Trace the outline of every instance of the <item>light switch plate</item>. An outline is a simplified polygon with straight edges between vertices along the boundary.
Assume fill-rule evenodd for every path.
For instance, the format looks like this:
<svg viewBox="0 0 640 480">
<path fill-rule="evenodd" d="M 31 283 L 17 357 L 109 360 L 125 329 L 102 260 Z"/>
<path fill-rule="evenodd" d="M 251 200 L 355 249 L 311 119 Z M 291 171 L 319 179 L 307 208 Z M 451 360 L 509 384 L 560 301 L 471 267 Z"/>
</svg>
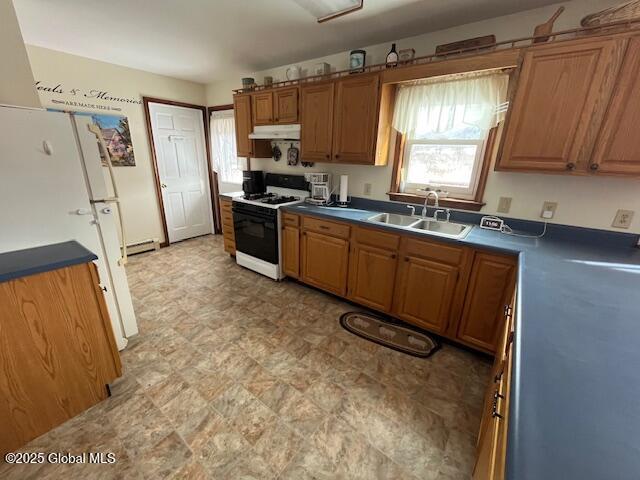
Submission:
<svg viewBox="0 0 640 480">
<path fill-rule="evenodd" d="M 552 219 L 556 213 L 557 207 L 558 206 L 557 202 L 554 202 L 544 201 L 541 213 L 541 218 L 546 219 Z"/>
<path fill-rule="evenodd" d="M 372 191 L 372 184 L 370 183 L 365 183 L 364 185 L 363 194 L 367 196 L 370 196 Z"/>
<path fill-rule="evenodd" d="M 616 214 L 612 223 L 612 227 L 619 228 L 623 228 L 627 229 L 630 227 L 635 211 L 619 209 Z"/>
<path fill-rule="evenodd" d="M 498 213 L 509 213 L 511 205 L 512 199 L 511 197 L 500 197 L 499 200 L 497 210 Z"/>
</svg>

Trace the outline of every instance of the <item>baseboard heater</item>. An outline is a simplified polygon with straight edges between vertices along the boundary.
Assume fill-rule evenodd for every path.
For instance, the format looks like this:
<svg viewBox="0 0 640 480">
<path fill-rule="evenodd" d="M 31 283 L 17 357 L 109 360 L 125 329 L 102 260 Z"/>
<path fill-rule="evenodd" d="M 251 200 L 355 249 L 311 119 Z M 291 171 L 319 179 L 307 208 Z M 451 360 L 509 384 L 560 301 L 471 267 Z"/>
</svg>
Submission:
<svg viewBox="0 0 640 480">
<path fill-rule="evenodd" d="M 160 250 L 160 243 L 158 239 L 150 239 L 127 245 L 127 251 L 128 255 L 133 255 L 149 251 L 156 250 Z"/>
</svg>

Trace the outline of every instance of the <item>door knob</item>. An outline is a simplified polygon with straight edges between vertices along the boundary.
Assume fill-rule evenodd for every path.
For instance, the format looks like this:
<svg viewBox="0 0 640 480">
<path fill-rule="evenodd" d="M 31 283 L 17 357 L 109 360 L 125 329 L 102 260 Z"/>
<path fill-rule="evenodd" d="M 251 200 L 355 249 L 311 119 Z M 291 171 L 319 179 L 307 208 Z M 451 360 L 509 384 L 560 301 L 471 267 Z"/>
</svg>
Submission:
<svg viewBox="0 0 640 480">
<path fill-rule="evenodd" d="M 167 185 L 165 183 L 161 183 L 161 188 L 167 188 Z"/>
</svg>

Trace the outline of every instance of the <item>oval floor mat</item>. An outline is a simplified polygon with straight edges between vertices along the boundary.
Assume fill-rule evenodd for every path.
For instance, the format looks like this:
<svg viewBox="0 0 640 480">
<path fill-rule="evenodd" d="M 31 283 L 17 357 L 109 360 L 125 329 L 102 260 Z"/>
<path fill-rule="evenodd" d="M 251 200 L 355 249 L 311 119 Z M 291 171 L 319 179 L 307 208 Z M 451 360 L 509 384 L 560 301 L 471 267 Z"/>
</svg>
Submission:
<svg viewBox="0 0 640 480">
<path fill-rule="evenodd" d="M 421 332 L 414 330 L 407 326 L 364 312 L 348 312 L 341 315 L 340 324 L 348 331 L 366 339 L 387 347 L 415 356 L 425 358 L 431 355 L 441 347 L 440 342 Z"/>
</svg>

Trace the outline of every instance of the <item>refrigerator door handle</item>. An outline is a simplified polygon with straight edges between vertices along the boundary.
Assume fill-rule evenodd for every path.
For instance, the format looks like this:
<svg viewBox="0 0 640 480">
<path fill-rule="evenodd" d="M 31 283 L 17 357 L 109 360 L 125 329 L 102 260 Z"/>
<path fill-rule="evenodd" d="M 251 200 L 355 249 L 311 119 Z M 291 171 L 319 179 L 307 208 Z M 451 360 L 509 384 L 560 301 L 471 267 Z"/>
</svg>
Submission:
<svg viewBox="0 0 640 480">
<path fill-rule="evenodd" d="M 121 252 L 121 257 L 118 261 L 118 264 L 122 266 L 126 265 L 127 261 L 127 247 L 121 203 L 119 201 L 119 195 L 113 169 L 113 166 L 110 153 L 105 142 L 100 129 L 96 124 L 91 123 L 88 126 L 89 131 L 93 133 L 97 138 L 103 151 L 105 156 L 110 178 L 112 184 L 114 197 L 108 200 L 118 204 L 118 209 L 117 207 L 122 241 Z"/>
</svg>

